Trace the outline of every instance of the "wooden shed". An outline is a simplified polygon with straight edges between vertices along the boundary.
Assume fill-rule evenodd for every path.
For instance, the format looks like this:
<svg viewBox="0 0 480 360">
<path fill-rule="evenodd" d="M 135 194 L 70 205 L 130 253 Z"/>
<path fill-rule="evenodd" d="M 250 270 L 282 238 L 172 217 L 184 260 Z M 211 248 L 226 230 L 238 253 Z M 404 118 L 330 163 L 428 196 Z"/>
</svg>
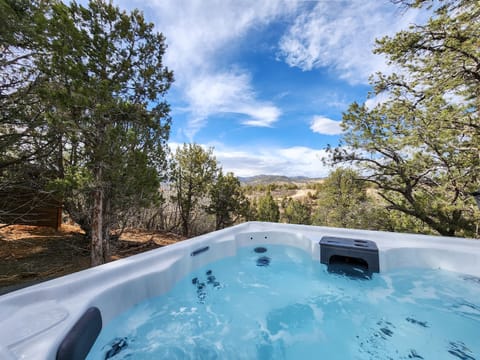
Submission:
<svg viewBox="0 0 480 360">
<path fill-rule="evenodd" d="M 51 193 L 45 192 L 35 192 L 31 190 L 27 190 L 20 188 L 12 188 L 7 191 L 0 191 L 0 223 L 11 224 L 17 224 L 41 226 L 51 227 L 58 230 L 61 226 L 62 222 L 62 202 L 54 197 Z"/>
</svg>

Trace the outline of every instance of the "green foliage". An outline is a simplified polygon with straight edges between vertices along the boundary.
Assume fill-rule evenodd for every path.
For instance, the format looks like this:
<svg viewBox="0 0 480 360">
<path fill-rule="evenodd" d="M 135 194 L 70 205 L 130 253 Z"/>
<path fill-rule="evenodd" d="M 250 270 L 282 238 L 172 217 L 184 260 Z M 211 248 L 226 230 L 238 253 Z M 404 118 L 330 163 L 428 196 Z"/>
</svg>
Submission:
<svg viewBox="0 0 480 360">
<path fill-rule="evenodd" d="M 290 199 L 286 200 L 282 207 L 284 208 L 283 215 L 284 220 L 288 223 L 295 224 L 303 224 L 307 225 L 311 224 L 311 213 L 312 209 L 307 203 L 297 200 L 289 198 Z"/>
<path fill-rule="evenodd" d="M 288 190 L 297 190 L 299 189 L 298 185 L 291 183 L 287 183 L 289 184 L 285 184 L 284 187 Z"/>
<path fill-rule="evenodd" d="M 319 187 L 317 194 L 317 208 L 313 216 L 313 224 L 318 225 L 349 228 L 362 228 L 365 223 L 364 220 L 365 215 L 362 210 L 363 206 L 367 199 L 366 190 L 366 184 L 360 179 L 359 174 L 350 169 L 338 168 L 329 175 Z"/>
<path fill-rule="evenodd" d="M 247 212 L 245 215 L 245 220 L 248 221 L 257 221 L 258 219 L 258 214 L 257 210 L 258 206 L 257 201 L 254 197 L 251 201 L 247 199 L 247 203 L 248 207 L 247 208 Z"/>
<path fill-rule="evenodd" d="M 246 193 L 251 194 L 258 192 L 266 192 L 268 191 L 273 192 L 289 190 L 291 191 L 299 189 L 299 186 L 293 183 L 285 183 L 279 184 L 274 182 L 272 183 L 264 183 L 248 184 L 243 186 Z M 269 177 L 263 176 L 266 177 L 261 179 L 267 182 Z"/>
<path fill-rule="evenodd" d="M 24 211 L 30 212 L 37 206 L 42 206 L 42 201 L 37 199 L 45 199 L 47 194 L 51 195 L 52 191 L 46 188 L 49 180 L 57 176 L 56 166 L 59 161 L 51 155 L 55 150 L 55 134 L 50 130 L 45 114 L 46 105 L 39 100 L 38 91 L 46 79 L 33 64 L 41 53 L 40 40 L 45 21 L 43 4 L 35 1 L 9 0 L 0 0 L 0 190 L 1 194 L 0 209 L 0 222 L 7 222 L 7 219 L 22 218 Z M 12 204 L 16 204 L 16 209 L 12 211 Z"/>
<path fill-rule="evenodd" d="M 213 149 L 204 150 L 199 144 L 184 144 L 177 149 L 172 162 L 172 171 L 171 182 L 174 193 L 172 200 L 176 203 L 180 213 L 182 232 L 184 236 L 189 236 L 191 226 L 196 209 L 202 199 L 205 199 L 206 194 L 214 180 L 217 169 L 217 163 L 213 153 Z"/>
<path fill-rule="evenodd" d="M 367 217 L 369 220 L 369 229 L 410 233 L 435 234 L 434 230 L 416 217 L 411 216 L 399 211 L 389 209 L 384 206 L 373 206 L 367 209 Z"/>
<path fill-rule="evenodd" d="M 273 222 L 279 222 L 280 218 L 280 213 L 279 208 L 277 204 L 273 198 L 270 192 L 267 192 L 266 195 L 258 199 L 257 211 L 256 218 L 258 221 Z"/>
<path fill-rule="evenodd" d="M 157 199 L 158 187 L 166 169 L 166 143 L 169 133 L 169 108 L 164 97 L 173 79 L 172 73 L 163 66 L 162 59 L 166 49 L 164 36 L 154 31 L 152 24 L 146 22 L 138 9 L 128 13 L 105 1 L 91 1 L 85 6 L 74 3 L 67 5 L 59 1 L 36 2 L 0 0 L 2 26 L 7 30 L 0 35 L 2 51 L 0 66 L 4 80 L 0 100 L 2 115 L 0 142 L 0 168 L 16 164 L 40 163 L 56 172 L 48 188 L 61 191 L 67 211 L 90 234 L 94 223 L 98 244 L 105 244 L 101 260 L 98 255 L 94 262 L 102 262 L 108 258 L 108 238 L 111 228 L 121 226 L 122 216 L 138 206 L 145 206 Z"/>
<path fill-rule="evenodd" d="M 47 121 L 44 115 L 46 104 L 39 101 L 38 92 L 41 85 L 44 81 L 44 77 L 33 64 L 41 53 L 40 43 L 42 30 L 45 19 L 43 13 L 44 7 L 36 2 L 7 0 L 0 0 L 0 144 L 0 171 L 13 166 L 9 171 L 15 171 L 20 170 L 17 165 L 26 162 L 36 163 L 39 169 L 47 164 L 43 161 L 52 152 L 52 134 L 48 127 Z"/>
<path fill-rule="evenodd" d="M 384 75 L 378 73 L 373 82 L 376 95 L 383 93 L 388 94 L 388 100 L 372 109 L 354 103 L 344 115 L 342 125 L 345 131 L 342 145 L 333 151 L 334 163 L 353 162 L 362 167 L 368 176 L 366 180 L 378 185 L 378 194 L 388 204 L 388 208 L 415 218 L 438 233 L 444 235 L 475 236 L 478 216 L 470 193 L 480 187 L 480 128 L 479 124 L 480 84 L 480 49 L 477 44 L 480 33 L 480 5 L 476 2 L 447 2 L 436 10 L 434 15 L 425 26 L 415 26 L 392 37 L 386 37 L 378 41 L 377 53 L 386 54 L 392 63 L 402 69 L 402 74 Z M 419 0 L 416 5 L 421 6 L 429 2 Z"/>
<path fill-rule="evenodd" d="M 49 114 L 51 126 L 59 133 L 64 162 L 65 175 L 72 174 L 76 171 L 89 172 L 92 182 L 69 188 L 64 192 L 66 208 L 75 220 L 84 226 L 87 232 L 95 225 L 103 234 L 105 246 L 112 227 L 121 227 L 122 216 L 141 206 L 145 206 L 158 198 L 157 193 L 162 171 L 166 170 L 166 157 L 165 150 L 169 132 L 168 106 L 163 99 L 173 79 L 172 73 L 161 64 L 165 49 L 164 36 L 153 31 L 153 25 L 145 22 L 142 14 L 137 10 L 127 13 L 112 5 L 101 1 L 90 1 L 87 7 L 73 3 L 68 6 L 58 2 L 52 3 L 44 46 L 50 56 L 41 58 L 37 65 L 42 72 L 48 75 L 49 81 L 44 88 L 44 98 L 56 105 Z M 109 254 L 104 250 L 104 261 Z"/>
<path fill-rule="evenodd" d="M 238 179 L 234 174 L 230 172 L 224 175 L 221 169 L 220 169 L 216 179 L 210 188 L 209 194 L 210 196 L 210 204 L 206 209 L 207 213 L 215 215 L 216 223 L 215 229 L 217 230 L 233 225 L 241 216 L 245 217 L 248 216 L 248 212 L 249 204 Z"/>
<path fill-rule="evenodd" d="M 312 221 L 314 225 L 375 230 L 408 232 L 415 233 L 432 233 L 431 229 L 419 220 L 403 213 L 386 207 L 386 203 L 378 194 L 378 189 L 368 187 L 368 183 L 361 177 L 359 173 L 351 169 L 338 168 L 330 174 L 318 188 L 316 208 L 312 216 Z"/>
</svg>

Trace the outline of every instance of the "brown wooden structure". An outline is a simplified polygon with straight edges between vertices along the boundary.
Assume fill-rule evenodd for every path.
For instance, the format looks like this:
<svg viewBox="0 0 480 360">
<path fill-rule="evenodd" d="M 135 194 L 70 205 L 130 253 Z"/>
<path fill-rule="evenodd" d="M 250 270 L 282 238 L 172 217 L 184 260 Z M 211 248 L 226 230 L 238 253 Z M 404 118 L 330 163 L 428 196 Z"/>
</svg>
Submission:
<svg viewBox="0 0 480 360">
<path fill-rule="evenodd" d="M 0 192 L 0 223 L 9 224 L 17 224 L 41 226 L 51 227 L 58 230 L 61 226 L 62 222 L 62 202 L 54 198 L 51 194 L 44 192 L 40 193 L 18 189 L 7 192 Z"/>
</svg>

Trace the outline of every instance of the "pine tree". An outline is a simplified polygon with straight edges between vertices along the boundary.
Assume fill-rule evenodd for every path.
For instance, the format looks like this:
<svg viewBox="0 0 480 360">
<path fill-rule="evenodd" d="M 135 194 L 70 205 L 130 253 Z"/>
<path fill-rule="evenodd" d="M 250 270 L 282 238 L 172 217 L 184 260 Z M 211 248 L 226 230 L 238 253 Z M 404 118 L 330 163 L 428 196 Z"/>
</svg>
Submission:
<svg viewBox="0 0 480 360">
<path fill-rule="evenodd" d="M 308 204 L 303 202 L 299 200 L 289 198 L 285 203 L 283 207 L 284 209 L 283 217 L 287 223 L 296 224 L 303 224 L 307 225 L 311 224 L 311 208 Z"/>
<path fill-rule="evenodd" d="M 216 229 L 218 230 L 233 225 L 241 217 L 246 217 L 248 212 L 248 202 L 245 196 L 239 180 L 234 174 L 230 172 L 224 175 L 221 169 L 220 169 L 215 181 L 210 188 L 209 194 L 210 196 L 210 204 L 206 209 L 207 213 L 215 215 Z"/>
<path fill-rule="evenodd" d="M 266 195 L 260 198 L 259 197 L 257 208 L 257 221 L 274 222 L 279 222 L 280 217 L 280 213 L 279 208 L 277 204 L 273 198 L 269 190 Z"/>
<path fill-rule="evenodd" d="M 127 13 L 110 3 L 98 0 L 89 2 L 87 7 L 74 3 L 67 5 L 59 1 L 49 2 L 42 48 L 45 54 L 36 61 L 37 69 L 49 79 L 42 85 L 41 100 L 50 106 L 47 114 L 49 127 L 56 133 L 56 157 L 63 160 L 58 164 L 60 174 L 54 186 L 63 192 L 65 208 L 92 238 L 92 266 L 109 260 L 109 235 L 116 216 L 133 204 L 146 203 L 155 198 L 159 183 L 166 168 L 166 143 L 169 133 L 169 108 L 164 97 L 173 79 L 172 73 L 163 65 L 162 60 L 166 47 L 163 35 L 154 31 L 153 24 L 145 22 L 143 15 L 137 10 Z"/>
<path fill-rule="evenodd" d="M 480 3 L 473 1 L 447 1 L 436 9 L 433 17 L 424 25 L 412 26 L 410 30 L 400 32 L 392 37 L 386 37 L 378 41 L 376 52 L 387 55 L 391 63 L 402 71 L 391 75 L 377 74 L 373 82 L 375 95 L 386 93 L 388 100 L 372 108 L 354 103 L 344 115 L 342 125 L 345 131 L 342 144 L 332 152 L 335 163 L 352 162 L 362 167 L 368 181 L 378 186 L 378 193 L 388 204 L 389 209 L 395 210 L 417 219 L 442 235 L 475 236 L 478 216 L 471 193 L 480 187 L 480 48 L 477 43 L 480 36 Z M 413 2 L 401 1 L 408 6 L 427 6 L 431 1 L 418 0 Z"/>
<path fill-rule="evenodd" d="M 173 159 L 172 168 L 171 184 L 174 192 L 172 199 L 179 209 L 182 233 L 185 236 L 189 236 L 192 222 L 196 211 L 200 210 L 198 206 L 202 200 L 207 198 L 208 191 L 214 180 L 217 169 L 217 163 L 213 153 L 213 149 L 204 150 L 199 144 L 185 144 L 177 149 Z"/>
</svg>

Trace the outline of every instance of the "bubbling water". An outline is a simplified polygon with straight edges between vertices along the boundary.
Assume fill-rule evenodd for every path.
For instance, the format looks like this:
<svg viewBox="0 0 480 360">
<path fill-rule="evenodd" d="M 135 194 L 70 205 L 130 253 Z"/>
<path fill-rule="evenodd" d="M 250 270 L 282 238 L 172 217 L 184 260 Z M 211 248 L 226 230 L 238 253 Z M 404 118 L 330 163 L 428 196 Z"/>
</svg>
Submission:
<svg viewBox="0 0 480 360">
<path fill-rule="evenodd" d="M 439 270 L 405 269 L 372 275 L 371 279 L 349 277 L 328 272 L 326 266 L 314 261 L 302 250 L 288 246 L 265 245 L 240 249 L 237 256 L 223 259 L 198 270 L 183 279 L 168 294 L 141 302 L 106 325 L 89 354 L 88 359 L 316 359 L 478 359 L 480 355 L 478 336 L 480 328 L 480 279 L 473 277 Z"/>
</svg>

